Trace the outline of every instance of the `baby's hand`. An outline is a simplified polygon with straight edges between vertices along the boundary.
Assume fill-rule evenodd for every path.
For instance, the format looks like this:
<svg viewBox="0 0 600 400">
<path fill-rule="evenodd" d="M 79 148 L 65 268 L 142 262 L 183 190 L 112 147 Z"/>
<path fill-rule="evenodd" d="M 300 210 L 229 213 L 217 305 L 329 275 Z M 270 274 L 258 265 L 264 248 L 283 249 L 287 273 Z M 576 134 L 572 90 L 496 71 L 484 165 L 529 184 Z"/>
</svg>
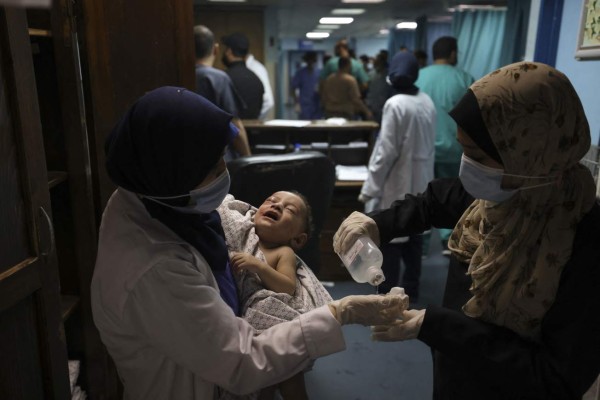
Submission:
<svg viewBox="0 0 600 400">
<path fill-rule="evenodd" d="M 263 266 L 263 262 L 258 259 L 250 254 L 246 253 L 241 253 L 233 253 L 231 260 L 232 267 L 234 272 L 240 274 L 243 270 L 247 270 L 251 272 L 258 273 Z"/>
</svg>

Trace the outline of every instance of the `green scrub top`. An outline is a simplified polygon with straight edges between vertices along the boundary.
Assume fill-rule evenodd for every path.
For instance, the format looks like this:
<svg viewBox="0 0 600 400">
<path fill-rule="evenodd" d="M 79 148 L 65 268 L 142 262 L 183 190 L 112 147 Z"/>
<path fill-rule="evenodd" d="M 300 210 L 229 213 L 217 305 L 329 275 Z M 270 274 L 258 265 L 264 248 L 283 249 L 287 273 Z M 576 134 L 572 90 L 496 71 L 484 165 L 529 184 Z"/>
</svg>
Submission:
<svg viewBox="0 0 600 400">
<path fill-rule="evenodd" d="M 419 77 L 415 84 L 423 91 L 430 96 L 434 103 L 436 108 L 436 126 L 435 163 L 459 163 L 462 153 L 462 148 L 456 139 L 457 127 L 455 122 L 447 113 L 454 107 L 474 81 L 473 77 L 466 72 L 450 65 L 440 64 L 436 64 L 423 68 L 419 72 Z"/>
</svg>

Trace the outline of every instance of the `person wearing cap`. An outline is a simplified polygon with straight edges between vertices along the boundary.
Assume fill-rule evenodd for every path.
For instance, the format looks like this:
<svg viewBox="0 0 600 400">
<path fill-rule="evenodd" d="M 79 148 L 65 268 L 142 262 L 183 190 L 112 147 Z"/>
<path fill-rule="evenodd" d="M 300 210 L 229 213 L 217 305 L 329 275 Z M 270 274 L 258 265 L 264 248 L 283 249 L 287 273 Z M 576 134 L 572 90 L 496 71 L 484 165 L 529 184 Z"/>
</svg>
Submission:
<svg viewBox="0 0 600 400">
<path fill-rule="evenodd" d="M 368 233 L 376 242 L 385 243 L 394 237 L 419 233 L 433 226 L 453 229 L 449 244 L 451 256 L 442 308 L 431 304 L 423 309 L 406 311 L 401 321 L 373 328 L 372 339 L 383 341 L 420 340 L 431 347 L 434 358 L 434 399 L 581 399 L 600 373 L 600 291 L 600 245 L 600 206 L 597 201 L 594 179 L 589 169 L 580 163 L 590 147 L 590 130 L 580 99 L 567 77 L 555 68 L 541 63 L 519 62 L 494 71 L 475 82 L 450 113 L 458 126 L 456 137 L 463 150 L 459 178 L 434 179 L 423 194 L 408 197 L 368 216 L 356 212 L 343 222 L 334 239 L 334 249 L 341 251 L 353 244 L 356 236 Z"/>
<path fill-rule="evenodd" d="M 109 200 L 103 214 L 99 235 L 98 253 L 91 288 L 91 300 L 94 322 L 123 382 L 125 399 L 188 399 L 201 400 L 218 398 L 223 390 L 238 394 L 246 394 L 279 382 L 303 370 L 319 357 L 343 350 L 345 346 L 341 325 L 355 323 L 366 325 L 389 323 L 400 315 L 406 302 L 400 295 L 349 296 L 312 310 L 291 321 L 279 324 L 258 334 L 240 315 L 239 298 L 231 270 L 224 232 L 217 208 L 229 191 L 229 175 L 222 155 L 236 130 L 230 115 L 196 93 L 178 87 L 162 87 L 149 92 L 136 101 L 115 126 L 106 142 L 106 166 L 109 177 L 118 187 Z M 256 235 L 251 228 L 247 235 Z"/>
<path fill-rule="evenodd" d="M 365 211 L 389 208 L 395 200 L 401 199 L 410 194 L 414 195 L 424 192 L 433 176 L 435 141 L 435 107 L 429 96 L 417 88 L 414 84 L 419 74 L 419 65 L 415 56 L 408 52 L 398 52 L 391 60 L 387 79 L 395 94 L 385 102 L 380 132 L 374 147 L 368 166 L 368 174 L 360 193 L 359 200 L 366 204 Z M 422 250 L 422 236 L 418 234 L 396 239 L 381 246 L 383 257 L 382 269 L 386 277 L 385 281 L 378 286 L 378 293 L 388 293 L 398 282 L 401 261 L 405 263 L 401 285 L 413 303 L 418 300 Z"/>
<path fill-rule="evenodd" d="M 249 49 L 249 42 L 246 36 L 242 33 L 236 32 L 222 38 L 222 42 L 225 47 L 221 61 L 227 68 L 226 72 L 232 80 L 237 92 L 243 100 L 244 105 L 240 112 L 240 119 L 258 119 L 260 115 L 265 91 L 264 86 L 259 77 L 246 66 L 246 59 Z"/>
<path fill-rule="evenodd" d="M 295 104 L 299 104 L 300 110 L 299 115 L 299 119 L 304 120 L 316 120 L 322 118 L 322 112 L 320 102 L 320 97 L 318 91 L 318 82 L 320 69 L 315 67 L 317 60 L 317 53 L 313 51 L 308 51 L 303 56 L 303 61 L 307 64 L 295 73 L 292 79 L 291 86 L 291 95 Z"/>
<path fill-rule="evenodd" d="M 226 154 L 226 161 L 242 156 L 246 156 L 251 154 L 246 131 L 239 117 L 238 106 L 243 104 L 233 85 L 232 81 L 226 73 L 218 69 L 213 67 L 215 58 L 218 53 L 218 43 L 215 43 L 213 33 L 206 26 L 200 25 L 194 26 L 194 38 L 196 61 L 195 71 L 196 79 L 196 92 L 204 97 L 223 110 L 233 115 L 232 122 L 238 129 L 239 133 L 233 140 Z"/>
</svg>

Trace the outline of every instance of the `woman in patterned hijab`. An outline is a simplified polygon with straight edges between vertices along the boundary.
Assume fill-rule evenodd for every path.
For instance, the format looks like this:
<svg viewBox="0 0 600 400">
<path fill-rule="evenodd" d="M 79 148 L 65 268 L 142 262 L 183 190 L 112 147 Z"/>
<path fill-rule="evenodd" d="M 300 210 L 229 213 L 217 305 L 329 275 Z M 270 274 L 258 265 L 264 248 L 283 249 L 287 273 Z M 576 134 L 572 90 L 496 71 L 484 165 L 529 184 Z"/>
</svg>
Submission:
<svg viewBox="0 0 600 400">
<path fill-rule="evenodd" d="M 476 81 L 451 113 L 458 126 L 457 138 L 464 150 L 459 178 L 433 180 L 424 193 L 394 202 L 390 208 L 365 215 L 355 212 L 343 222 L 334 238 L 334 249 L 342 252 L 362 234 L 367 234 L 377 242 L 386 243 L 395 237 L 420 233 L 431 228 L 454 228 L 449 244 L 451 253 L 442 308 L 432 303 L 424 308 L 405 311 L 402 319 L 390 325 L 373 327 L 373 340 L 385 341 L 421 340 L 432 348 L 434 357 L 434 399 L 580 399 L 600 372 L 600 245 L 600 207 L 596 201 L 594 181 L 589 170 L 579 163 L 590 147 L 590 131 L 580 100 L 568 79 L 556 69 L 541 63 L 522 62 L 503 67 Z"/>
<path fill-rule="evenodd" d="M 580 101 L 569 81 L 563 74 L 544 64 L 532 63 L 520 63 L 511 65 L 490 74 L 473 84 L 463 99 L 451 113 L 460 128 L 476 143 L 491 142 L 491 146 L 479 145 L 492 158 L 499 158 L 503 169 L 504 185 L 517 190 L 509 199 L 497 203 L 479 199 L 470 206 L 459 221 L 449 241 L 449 247 L 460 261 L 469 263 L 468 271 L 473 282 L 471 290 L 473 296 L 463 308 L 465 313 L 508 328 L 523 335 L 534 337 L 539 333 L 540 322 L 555 298 L 562 269 L 570 258 L 577 224 L 591 208 L 595 200 L 595 186 L 590 171 L 579 163 L 590 147 L 589 127 Z M 472 121 L 482 121 L 483 125 L 477 126 Z"/>
</svg>

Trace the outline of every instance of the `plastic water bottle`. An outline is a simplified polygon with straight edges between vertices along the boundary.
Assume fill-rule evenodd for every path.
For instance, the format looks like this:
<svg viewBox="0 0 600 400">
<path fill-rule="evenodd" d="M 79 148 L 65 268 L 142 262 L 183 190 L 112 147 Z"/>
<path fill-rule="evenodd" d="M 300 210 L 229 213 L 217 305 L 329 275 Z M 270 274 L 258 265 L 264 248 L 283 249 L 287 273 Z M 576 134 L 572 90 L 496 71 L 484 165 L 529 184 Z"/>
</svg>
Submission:
<svg viewBox="0 0 600 400">
<path fill-rule="evenodd" d="M 369 282 L 372 286 L 377 286 L 386 279 L 381 268 L 383 257 L 379 249 L 368 236 L 364 235 L 357 239 L 355 243 L 348 251 L 343 254 L 338 254 L 354 280 L 359 283 Z"/>
</svg>

